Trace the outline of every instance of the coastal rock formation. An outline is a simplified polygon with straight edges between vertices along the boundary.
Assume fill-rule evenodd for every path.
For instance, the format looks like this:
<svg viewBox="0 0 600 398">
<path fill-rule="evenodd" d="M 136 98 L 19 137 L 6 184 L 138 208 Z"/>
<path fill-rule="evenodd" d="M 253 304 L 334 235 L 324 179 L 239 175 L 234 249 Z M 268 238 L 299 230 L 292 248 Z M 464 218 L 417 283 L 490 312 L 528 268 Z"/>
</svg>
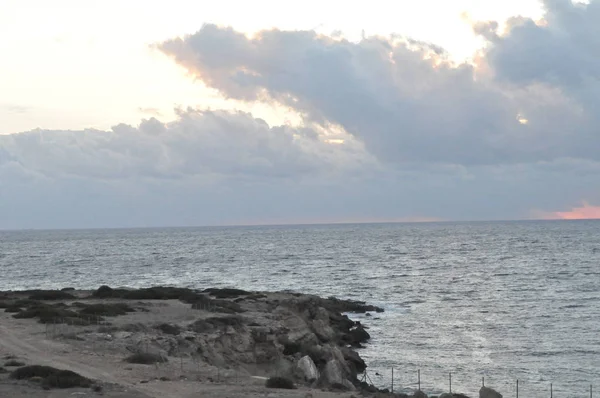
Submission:
<svg viewBox="0 0 600 398">
<path fill-rule="evenodd" d="M 284 377 L 300 385 L 305 384 L 327 389 L 350 391 L 367 388 L 372 392 L 377 390 L 360 382 L 358 377 L 368 367 L 355 349 L 368 341 L 370 336 L 365 327 L 349 318 L 346 313 L 382 312 L 383 309 L 359 302 L 287 292 L 267 293 L 250 292 L 237 289 L 211 289 L 201 290 L 167 287 L 156 287 L 134 290 L 103 286 L 92 292 L 73 291 L 56 293 L 51 291 L 21 293 L 15 292 L 3 297 L 5 308 L 18 304 L 23 309 L 15 314 L 15 318 L 35 318 L 40 322 L 50 324 L 65 323 L 72 328 L 82 327 L 72 332 L 76 336 L 71 343 L 93 348 L 110 352 L 119 352 L 123 359 L 142 354 L 173 363 L 191 362 L 261 377 Z M 97 325 L 96 329 L 83 327 Z"/>
<path fill-rule="evenodd" d="M 490 388 L 484 386 L 480 389 L 479 393 L 479 397 L 482 398 L 502 398 L 502 394 L 501 394 L 494 390 Z"/>
</svg>

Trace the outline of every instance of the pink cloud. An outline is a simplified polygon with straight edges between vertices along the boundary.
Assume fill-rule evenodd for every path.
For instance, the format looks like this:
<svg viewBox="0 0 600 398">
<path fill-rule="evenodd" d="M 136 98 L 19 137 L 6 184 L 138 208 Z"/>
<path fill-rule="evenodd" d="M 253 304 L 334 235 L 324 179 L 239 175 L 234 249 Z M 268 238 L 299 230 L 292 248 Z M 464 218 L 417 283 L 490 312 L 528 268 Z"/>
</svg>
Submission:
<svg viewBox="0 0 600 398">
<path fill-rule="evenodd" d="M 534 211 L 534 217 L 539 219 L 558 220 L 567 220 L 590 219 L 600 219 L 600 206 L 595 206 L 588 203 L 584 201 L 581 206 L 577 207 L 573 207 L 567 211 L 560 211 L 550 212 Z"/>
</svg>

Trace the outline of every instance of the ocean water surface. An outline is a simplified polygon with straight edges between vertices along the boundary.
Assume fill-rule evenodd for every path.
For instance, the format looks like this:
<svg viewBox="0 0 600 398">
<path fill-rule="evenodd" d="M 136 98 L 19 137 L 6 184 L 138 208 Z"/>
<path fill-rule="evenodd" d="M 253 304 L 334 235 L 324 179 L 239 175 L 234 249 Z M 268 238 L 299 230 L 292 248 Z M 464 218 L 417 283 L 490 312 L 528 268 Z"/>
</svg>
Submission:
<svg viewBox="0 0 600 398">
<path fill-rule="evenodd" d="M 371 328 L 372 342 L 359 353 L 368 361 L 368 377 L 379 387 L 390 386 L 393 367 L 395 390 L 415 388 L 420 369 L 422 390 L 432 393 L 446 392 L 451 371 L 453 390 L 476 396 L 483 376 L 486 385 L 496 388 L 507 397 L 514 397 L 517 378 L 520 397 L 548 397 L 551 381 L 557 397 L 588 397 L 590 383 L 600 388 L 600 221 L 527 222 L 500 222 L 241 227 L 36 231 L 0 231 L 0 290 L 67 287 L 96 288 L 103 283 L 113 286 L 146 287 L 152 285 L 173 285 L 199 288 L 228 286 L 254 290 L 288 290 L 362 300 L 385 307 L 385 314 L 353 316 Z"/>
</svg>

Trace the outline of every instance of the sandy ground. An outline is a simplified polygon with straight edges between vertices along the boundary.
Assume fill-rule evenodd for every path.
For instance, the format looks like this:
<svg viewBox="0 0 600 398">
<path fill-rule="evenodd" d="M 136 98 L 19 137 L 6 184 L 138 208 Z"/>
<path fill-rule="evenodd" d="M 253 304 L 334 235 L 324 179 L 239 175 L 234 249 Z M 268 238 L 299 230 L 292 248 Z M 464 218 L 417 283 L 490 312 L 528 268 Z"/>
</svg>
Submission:
<svg viewBox="0 0 600 398">
<path fill-rule="evenodd" d="M 90 389 L 44 390 L 33 382 L 10 380 L 7 374 L 0 374 L 0 398 L 49 397 L 57 398 L 84 396 L 127 397 L 187 398 L 196 397 L 230 398 L 255 397 L 323 398 L 350 397 L 351 393 L 337 393 L 301 388 L 297 390 L 284 390 L 268 389 L 264 387 L 264 378 L 252 374 L 217 368 L 188 359 L 170 358 L 169 363 L 158 365 L 139 365 L 126 363 L 123 359 L 128 352 L 111 345 L 110 337 L 99 332 L 99 326 L 43 325 L 32 319 L 14 319 L 10 314 L 0 310 L 0 367 L 10 355 L 29 365 L 47 365 L 57 368 L 71 370 L 96 381 L 103 386 L 102 393 L 95 392 Z M 179 301 L 157 301 L 147 300 L 138 304 L 147 306 L 148 312 L 137 312 L 111 319 L 112 324 L 152 323 L 157 321 L 175 323 L 188 322 L 198 317 L 198 311 Z M 77 339 L 71 338 L 78 335 L 85 337 Z M 15 368 L 5 367 L 9 371 Z"/>
</svg>

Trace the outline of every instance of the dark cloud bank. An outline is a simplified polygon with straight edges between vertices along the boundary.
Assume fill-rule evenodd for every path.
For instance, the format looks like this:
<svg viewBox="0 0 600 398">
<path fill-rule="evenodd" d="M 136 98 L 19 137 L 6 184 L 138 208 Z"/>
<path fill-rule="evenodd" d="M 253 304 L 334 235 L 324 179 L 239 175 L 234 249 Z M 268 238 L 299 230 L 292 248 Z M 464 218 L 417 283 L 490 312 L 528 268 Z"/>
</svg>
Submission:
<svg viewBox="0 0 600 398">
<path fill-rule="evenodd" d="M 566 0 L 545 0 L 546 14 L 543 24 L 524 18 L 510 19 L 507 32 L 500 35 L 494 22 L 480 22 L 473 28 L 489 42 L 474 64 L 451 65 L 442 49 L 429 44 L 393 37 L 371 37 L 357 43 L 322 36 L 310 31 L 264 31 L 250 38 L 233 29 L 207 25 L 195 34 L 162 42 L 158 47 L 195 76 L 230 99 L 277 102 L 302 113 L 305 127 L 271 126 L 249 114 L 240 112 L 181 110 L 176 121 L 165 124 L 154 118 L 144 121 L 137 127 L 118 125 L 110 131 L 36 131 L 0 137 L 0 227 L 48 227 L 176 225 L 359 220 L 391 220 L 422 216 L 446 219 L 495 219 L 528 217 L 533 209 L 560 210 L 583 201 L 600 198 L 600 0 L 577 6 Z M 326 133 L 339 127 L 346 131 L 335 136 L 345 143 L 328 143 Z"/>
</svg>

